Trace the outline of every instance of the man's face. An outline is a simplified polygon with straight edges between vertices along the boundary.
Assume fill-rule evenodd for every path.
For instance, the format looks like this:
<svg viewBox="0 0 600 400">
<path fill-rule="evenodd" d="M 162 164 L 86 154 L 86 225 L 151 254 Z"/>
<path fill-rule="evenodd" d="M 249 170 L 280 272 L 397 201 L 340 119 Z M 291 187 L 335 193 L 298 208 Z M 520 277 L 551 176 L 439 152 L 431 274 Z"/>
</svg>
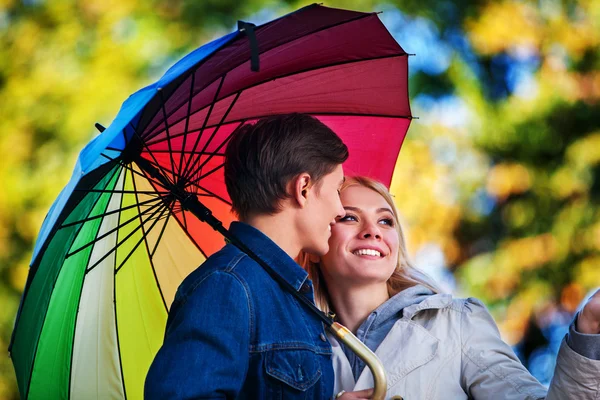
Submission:
<svg viewBox="0 0 600 400">
<path fill-rule="evenodd" d="M 309 191 L 307 200 L 304 220 L 302 225 L 303 229 L 304 245 L 302 249 L 308 253 L 320 256 L 326 254 L 329 248 L 328 241 L 331 234 L 331 227 L 337 219 L 345 214 L 339 195 L 339 190 L 344 180 L 343 170 L 342 165 L 338 165 L 331 173 L 325 176 L 317 183 L 312 186 Z"/>
</svg>

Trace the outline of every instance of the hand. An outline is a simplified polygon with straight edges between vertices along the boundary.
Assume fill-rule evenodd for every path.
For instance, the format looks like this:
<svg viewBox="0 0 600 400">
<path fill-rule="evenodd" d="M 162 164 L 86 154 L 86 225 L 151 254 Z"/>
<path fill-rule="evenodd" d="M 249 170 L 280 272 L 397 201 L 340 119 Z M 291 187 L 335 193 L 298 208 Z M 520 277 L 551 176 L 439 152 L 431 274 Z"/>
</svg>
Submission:
<svg viewBox="0 0 600 400">
<path fill-rule="evenodd" d="M 587 302 L 577 318 L 576 329 L 579 333 L 588 334 L 600 334 L 600 290 L 597 290 L 590 298 Z"/>
<path fill-rule="evenodd" d="M 336 400 L 370 400 L 372 395 L 373 395 L 373 389 L 367 389 L 358 391 L 350 392 L 344 392 L 341 396 L 337 397 L 336 395 Z"/>
</svg>

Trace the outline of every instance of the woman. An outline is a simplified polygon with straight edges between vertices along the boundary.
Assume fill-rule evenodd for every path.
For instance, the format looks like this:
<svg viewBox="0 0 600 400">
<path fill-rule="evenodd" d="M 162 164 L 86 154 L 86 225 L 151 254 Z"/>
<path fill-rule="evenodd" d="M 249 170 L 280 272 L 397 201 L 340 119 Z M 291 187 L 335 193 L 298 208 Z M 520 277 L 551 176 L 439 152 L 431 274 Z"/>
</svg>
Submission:
<svg viewBox="0 0 600 400">
<path fill-rule="evenodd" d="M 600 392 L 600 361 L 592 358 L 600 347 L 600 291 L 595 295 L 580 315 L 577 327 L 581 332 L 597 335 L 581 335 L 571 326 L 568 343 L 562 342 L 554 378 L 549 391 L 529 374 L 506 343 L 502 341 L 495 323 L 483 304 L 475 299 L 454 299 L 450 294 L 441 294 L 429 280 L 410 265 L 402 232 L 393 200 L 384 185 L 367 178 L 355 177 L 346 180 L 340 194 L 346 213 L 332 228 L 329 253 L 319 259 L 313 256 L 303 259 L 314 283 L 316 303 L 323 309 L 335 313 L 337 320 L 352 331 L 379 356 L 388 374 L 388 396 L 400 395 L 407 399 L 572 399 L 596 399 Z M 333 348 L 333 361 L 336 378 L 335 392 L 342 399 L 368 398 L 373 382 L 370 372 L 351 351 L 330 337 Z"/>
</svg>

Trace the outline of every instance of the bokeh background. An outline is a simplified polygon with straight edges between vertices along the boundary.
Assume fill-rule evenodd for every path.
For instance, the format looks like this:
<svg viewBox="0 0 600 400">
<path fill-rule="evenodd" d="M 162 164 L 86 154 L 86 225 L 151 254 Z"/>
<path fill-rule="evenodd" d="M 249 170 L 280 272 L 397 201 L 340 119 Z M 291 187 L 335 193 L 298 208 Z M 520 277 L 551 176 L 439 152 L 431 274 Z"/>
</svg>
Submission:
<svg viewBox="0 0 600 400">
<path fill-rule="evenodd" d="M 412 256 L 417 265 L 437 279 L 448 292 L 482 299 L 495 316 L 504 339 L 514 346 L 526 367 L 544 383 L 550 382 L 556 351 L 574 313 L 588 292 L 600 285 L 600 12 L 599 0 L 454 0 L 352 1 L 326 1 L 327 6 L 382 12 L 379 17 L 409 54 L 410 90 L 414 119 L 398 161 L 391 188 L 402 214 Z M 53 200 L 68 181 L 79 150 L 95 135 L 94 122 L 109 125 L 126 96 L 160 77 L 172 63 L 192 49 L 234 30 L 239 18 L 258 25 L 309 3 L 305 2 L 261 0 L 145 0 L 0 0 L 0 349 L 7 349 L 36 234 Z M 0 399 L 19 398 L 12 365 L 8 356 L 0 356 Z"/>
</svg>

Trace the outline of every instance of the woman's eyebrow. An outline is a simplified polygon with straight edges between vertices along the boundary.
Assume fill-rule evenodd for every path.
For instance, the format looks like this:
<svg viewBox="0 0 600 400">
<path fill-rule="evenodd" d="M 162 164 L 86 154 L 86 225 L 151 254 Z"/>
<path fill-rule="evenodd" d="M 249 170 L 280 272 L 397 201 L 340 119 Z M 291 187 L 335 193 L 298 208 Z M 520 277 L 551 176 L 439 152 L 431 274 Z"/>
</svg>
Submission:
<svg viewBox="0 0 600 400">
<path fill-rule="evenodd" d="M 386 212 L 392 214 L 393 216 L 393 212 L 390 208 L 384 207 L 376 209 L 376 213 L 382 213 Z M 344 209 L 357 212 L 362 211 L 359 207 L 351 206 L 344 206 Z"/>
</svg>

